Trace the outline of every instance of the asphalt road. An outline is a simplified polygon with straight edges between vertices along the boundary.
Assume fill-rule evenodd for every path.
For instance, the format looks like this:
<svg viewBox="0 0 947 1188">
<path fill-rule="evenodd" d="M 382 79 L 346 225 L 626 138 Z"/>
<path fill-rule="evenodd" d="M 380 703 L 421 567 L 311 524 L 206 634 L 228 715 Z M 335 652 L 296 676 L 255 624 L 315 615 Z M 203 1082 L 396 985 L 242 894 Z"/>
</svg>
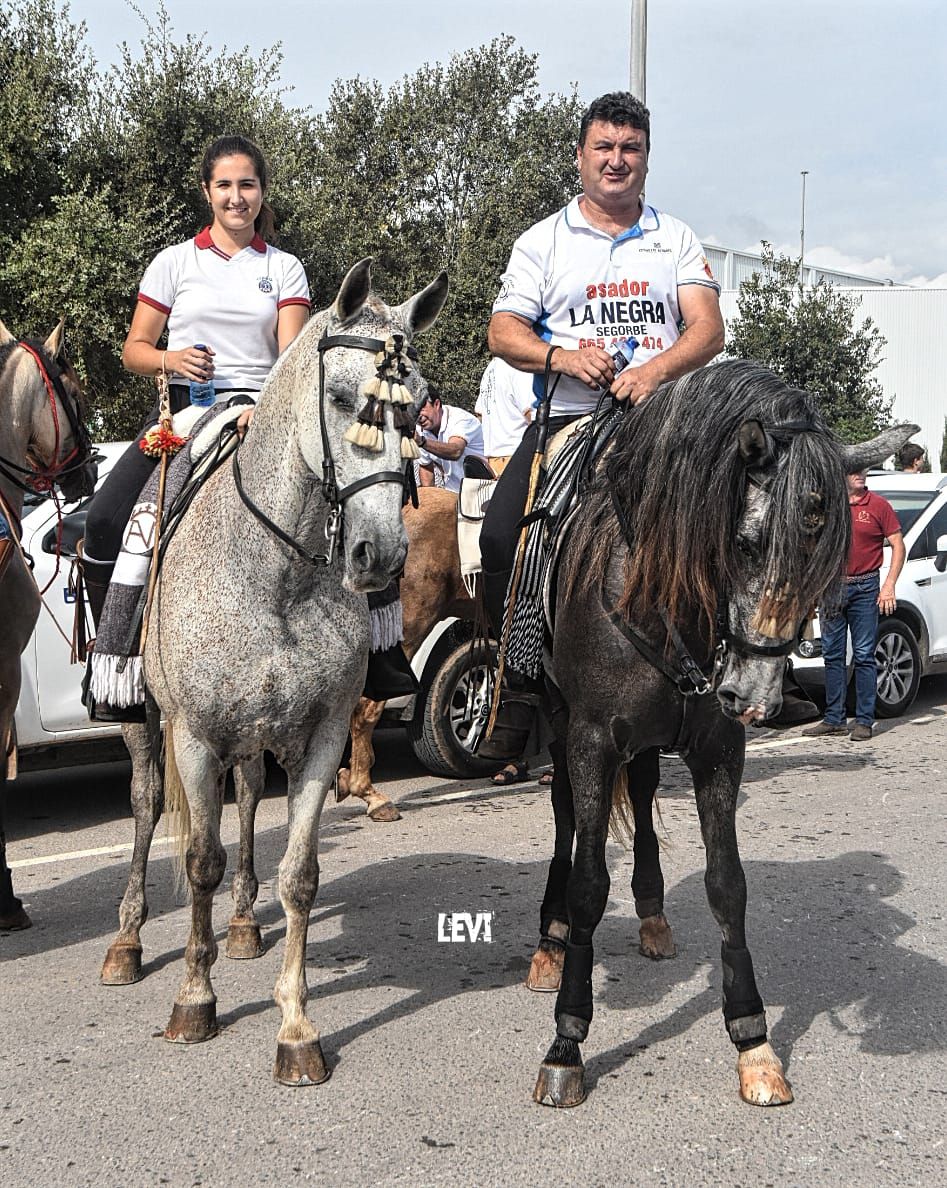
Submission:
<svg viewBox="0 0 947 1188">
<path fill-rule="evenodd" d="M 352 802 L 328 806 L 323 820 L 322 881 L 309 939 L 310 1016 L 318 1023 L 334 1076 L 322 1086 L 290 1091 L 270 1079 L 279 1014 L 271 998 L 285 930 L 274 877 L 285 837 L 285 805 L 276 776 L 258 818 L 259 911 L 268 949 L 257 962 L 218 961 L 214 971 L 221 1036 L 188 1049 L 160 1039 L 180 977 L 189 914 L 173 890 L 168 843 L 160 831 L 148 877 L 152 916 L 144 931 L 146 978 L 131 988 L 102 988 L 97 972 L 115 926 L 130 847 L 126 763 L 22 776 L 9 797 L 8 820 L 15 882 L 36 924 L 26 933 L 0 935 L 0 1183 L 18 1185 L 497 1184 L 929 1185 L 947 1182 L 945 1021 L 947 1014 L 944 808 L 947 678 L 927 681 L 909 719 L 882 724 L 870 744 L 753 731 L 738 822 L 750 893 L 748 933 L 774 1042 L 797 1094 L 794 1105 L 758 1110 L 738 1100 L 735 1058 L 720 1017 L 719 935 L 703 896 L 701 841 L 685 768 L 677 759 L 663 762 L 664 867 L 679 956 L 656 965 L 638 955 L 628 853 L 610 845 L 611 900 L 596 937 L 596 1016 L 584 1051 L 592 1092 L 577 1111 L 552 1111 L 530 1101 L 538 1065 L 553 1035 L 553 998 L 521 987 L 535 936 L 552 830 L 547 796 L 534 783 L 497 791 L 483 781 L 443 783 L 420 772 L 400 732 L 381 734 L 377 775 L 404 815 L 397 825 L 373 825 Z M 491 911 L 492 943 L 438 943 L 438 913 Z M 233 856 L 237 815 L 228 802 L 223 828 Z M 223 935 L 231 903 L 222 890 L 215 914 Z"/>
</svg>

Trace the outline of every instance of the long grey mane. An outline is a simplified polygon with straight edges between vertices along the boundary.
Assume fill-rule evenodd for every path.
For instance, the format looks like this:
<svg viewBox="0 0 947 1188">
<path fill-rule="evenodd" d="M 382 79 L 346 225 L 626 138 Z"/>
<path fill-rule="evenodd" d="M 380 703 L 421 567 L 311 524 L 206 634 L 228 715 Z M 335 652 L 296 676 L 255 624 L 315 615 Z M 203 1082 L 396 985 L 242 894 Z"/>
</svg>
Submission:
<svg viewBox="0 0 947 1188">
<path fill-rule="evenodd" d="M 574 587 L 602 584 L 615 549 L 627 548 L 624 590 L 619 607 L 630 619 L 640 621 L 662 605 L 677 623 L 699 616 L 712 635 L 719 593 L 733 587 L 738 577 L 737 530 L 744 508 L 748 471 L 739 453 L 738 432 L 744 421 L 759 420 L 773 440 L 775 459 L 760 477 L 768 481 L 771 500 L 760 553 L 767 593 L 757 617 L 776 620 L 781 633 L 808 613 L 828 588 L 838 581 L 849 543 L 850 526 L 841 446 L 824 423 L 813 395 L 785 384 L 766 368 L 750 361 L 726 361 L 700 370 L 664 386 L 640 407 L 630 410 L 618 430 L 585 503 L 586 511 L 574 535 L 566 581 Z M 616 502 L 629 533 L 627 543 L 615 512 Z"/>
</svg>

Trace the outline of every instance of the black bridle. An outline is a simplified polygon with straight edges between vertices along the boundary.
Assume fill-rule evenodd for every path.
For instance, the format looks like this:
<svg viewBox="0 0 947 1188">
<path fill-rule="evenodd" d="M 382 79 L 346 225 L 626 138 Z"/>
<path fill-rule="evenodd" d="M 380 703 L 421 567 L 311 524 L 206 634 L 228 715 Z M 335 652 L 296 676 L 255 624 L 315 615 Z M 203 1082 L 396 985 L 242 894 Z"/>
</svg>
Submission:
<svg viewBox="0 0 947 1188">
<path fill-rule="evenodd" d="M 253 502 L 244 489 L 238 461 L 238 451 L 234 452 L 232 466 L 236 488 L 241 499 L 250 512 L 274 535 L 310 565 L 331 565 L 344 529 L 344 502 L 360 491 L 379 483 L 397 483 L 416 503 L 417 497 L 413 489 L 413 462 L 409 458 L 403 471 L 379 470 L 354 481 L 339 489 L 336 476 L 336 470 L 325 417 L 325 352 L 333 348 L 341 347 L 385 354 L 388 345 L 385 340 L 346 334 L 329 335 L 326 330 L 319 341 L 319 422 L 323 453 L 321 492 L 330 509 L 324 532 L 328 543 L 326 554 L 310 553 L 297 541 L 277 525 Z M 417 359 L 417 351 L 405 343 L 403 334 L 394 334 L 394 357 L 404 355 L 413 360 Z"/>
<path fill-rule="evenodd" d="M 26 492 L 47 492 L 64 476 L 82 468 L 90 459 L 92 452 L 91 439 L 82 419 L 78 398 L 66 389 L 61 369 L 38 340 L 22 339 L 17 344 L 33 358 L 44 384 L 49 402 L 55 433 L 53 460 L 44 466 L 22 466 L 0 454 L 0 473 L 18 488 Z M 59 410 L 60 406 L 68 419 L 73 441 L 73 448 L 63 459 L 59 460 L 61 437 Z"/>
</svg>

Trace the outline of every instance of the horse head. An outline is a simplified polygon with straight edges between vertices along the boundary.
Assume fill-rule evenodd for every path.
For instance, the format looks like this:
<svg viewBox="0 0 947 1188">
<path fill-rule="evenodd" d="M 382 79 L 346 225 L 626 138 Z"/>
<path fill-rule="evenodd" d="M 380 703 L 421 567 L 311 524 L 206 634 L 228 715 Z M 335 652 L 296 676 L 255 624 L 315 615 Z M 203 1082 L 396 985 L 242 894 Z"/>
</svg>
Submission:
<svg viewBox="0 0 947 1188">
<path fill-rule="evenodd" d="M 717 632 L 724 658 L 716 693 L 725 713 L 747 724 L 777 715 L 782 705 L 782 678 L 786 658 L 795 646 L 800 626 L 820 601 L 830 598 L 843 573 L 851 535 L 845 474 L 881 462 L 917 431 L 916 425 L 896 425 L 871 440 L 852 446 L 838 445 L 817 420 L 804 419 L 790 423 L 767 425 L 756 419 L 743 422 L 737 432 L 737 453 L 744 470 L 744 497 L 734 536 L 734 563 L 730 568 L 728 592 L 722 597 Z"/>
<path fill-rule="evenodd" d="M 25 428 L 22 440 L 5 446 L 17 450 L 19 459 L 0 459 L 14 474 L 7 475 L 20 487 L 29 486 L 39 489 L 58 483 L 67 501 L 73 501 L 94 492 L 97 473 L 89 435 L 84 423 L 84 402 L 79 378 L 64 352 L 63 324 L 62 320 L 45 341 L 15 339 L 0 321 L 0 350 L 16 354 L 3 374 L 9 377 L 8 401 L 19 411 L 14 420 Z"/>
<path fill-rule="evenodd" d="M 304 400 L 297 416 L 300 449 L 312 473 L 322 478 L 323 495 L 341 514 L 345 585 L 355 593 L 384 588 L 403 566 L 408 546 L 401 515 L 406 472 L 417 453 L 413 438 L 415 411 L 426 389 L 410 344 L 415 336 L 434 323 L 446 299 L 448 284 L 445 272 L 400 306 L 390 307 L 371 291 L 371 259 L 364 259 L 348 272 L 330 309 L 313 319 L 306 338 L 318 348 L 319 385 Z"/>
</svg>

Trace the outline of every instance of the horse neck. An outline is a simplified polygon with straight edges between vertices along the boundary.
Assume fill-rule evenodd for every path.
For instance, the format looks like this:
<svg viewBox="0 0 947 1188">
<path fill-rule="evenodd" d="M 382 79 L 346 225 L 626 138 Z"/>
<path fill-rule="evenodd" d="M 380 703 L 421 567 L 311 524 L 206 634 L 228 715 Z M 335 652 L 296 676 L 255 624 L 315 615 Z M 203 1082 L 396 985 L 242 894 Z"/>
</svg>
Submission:
<svg viewBox="0 0 947 1188">
<path fill-rule="evenodd" d="M 245 489 L 252 500 L 273 520 L 305 549 L 319 551 L 325 546 L 324 528 L 329 508 L 319 493 L 320 474 L 313 475 L 301 451 L 294 402 L 296 388 L 297 358 L 289 357 L 278 364 L 279 369 L 272 374 L 255 414 L 251 430 L 239 452 L 239 463 Z"/>
<path fill-rule="evenodd" d="M 18 363 L 23 357 L 23 352 L 18 350 L 8 359 L 0 377 L 0 458 L 19 467 L 26 467 L 26 453 L 30 438 L 32 421 L 31 393 L 25 383 L 17 381 Z M 23 490 L 4 476 L 0 474 L 0 490 L 5 504 L 18 518 L 21 514 L 24 498 Z"/>
</svg>

